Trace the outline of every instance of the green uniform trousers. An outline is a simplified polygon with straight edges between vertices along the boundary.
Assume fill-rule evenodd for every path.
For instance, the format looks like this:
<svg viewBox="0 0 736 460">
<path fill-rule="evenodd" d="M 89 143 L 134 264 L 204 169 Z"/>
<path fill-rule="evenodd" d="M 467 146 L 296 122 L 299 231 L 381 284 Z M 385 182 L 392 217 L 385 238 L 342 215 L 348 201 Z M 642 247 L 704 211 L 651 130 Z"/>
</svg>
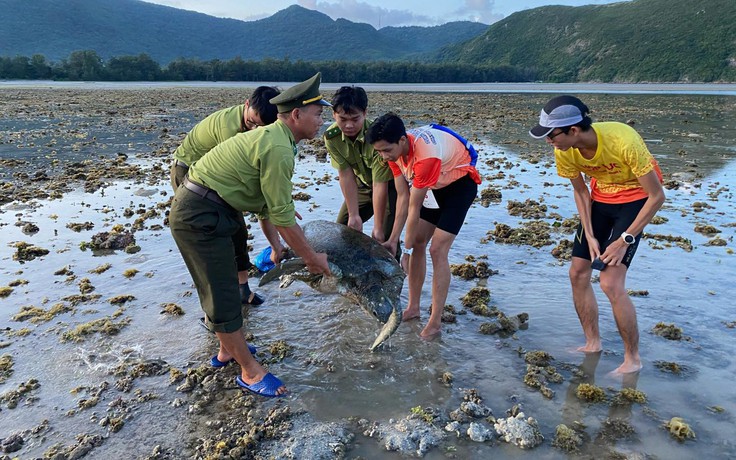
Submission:
<svg viewBox="0 0 736 460">
<path fill-rule="evenodd" d="M 195 284 L 202 309 L 205 313 L 205 320 L 209 329 L 216 332 L 234 332 L 242 328 L 243 320 L 241 300 L 238 284 L 237 267 L 234 261 L 235 255 L 234 236 L 243 226 L 242 214 L 228 206 L 216 203 L 192 192 L 181 185 L 176 191 L 169 216 L 170 230 Z"/>
<path fill-rule="evenodd" d="M 388 200 L 386 212 L 384 216 L 384 224 L 383 228 L 384 234 L 384 240 L 388 240 L 391 234 L 395 219 L 397 194 L 394 181 L 388 182 Z M 364 223 L 374 215 L 372 200 L 372 189 L 364 185 L 360 184 L 358 187 L 358 195 L 359 215 Z M 344 201 L 338 213 L 336 222 L 345 225 L 348 223 L 349 215 L 346 203 Z M 397 251 L 395 256 L 399 261 L 401 256 L 401 242 L 397 246 Z"/>
<path fill-rule="evenodd" d="M 396 202 L 397 194 L 394 182 L 390 181 L 388 184 L 388 200 L 386 212 L 384 218 L 384 238 L 387 239 L 390 237 L 394 222 L 396 210 Z M 360 184 L 358 187 L 358 195 L 359 215 L 364 223 L 374 215 L 372 200 L 372 189 L 364 185 Z M 347 226 L 349 215 L 347 205 L 343 202 L 337 217 L 336 222 Z"/>
</svg>

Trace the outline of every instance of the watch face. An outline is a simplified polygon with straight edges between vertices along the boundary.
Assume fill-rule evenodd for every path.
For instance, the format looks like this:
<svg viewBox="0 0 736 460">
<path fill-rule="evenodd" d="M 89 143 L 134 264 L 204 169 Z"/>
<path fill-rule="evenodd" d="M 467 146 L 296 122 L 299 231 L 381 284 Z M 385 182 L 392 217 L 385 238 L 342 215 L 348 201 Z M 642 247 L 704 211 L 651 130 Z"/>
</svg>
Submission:
<svg viewBox="0 0 736 460">
<path fill-rule="evenodd" d="M 635 239 L 633 235 L 630 235 L 628 234 L 624 236 L 624 241 L 628 244 L 633 244 L 635 241 Z"/>
</svg>

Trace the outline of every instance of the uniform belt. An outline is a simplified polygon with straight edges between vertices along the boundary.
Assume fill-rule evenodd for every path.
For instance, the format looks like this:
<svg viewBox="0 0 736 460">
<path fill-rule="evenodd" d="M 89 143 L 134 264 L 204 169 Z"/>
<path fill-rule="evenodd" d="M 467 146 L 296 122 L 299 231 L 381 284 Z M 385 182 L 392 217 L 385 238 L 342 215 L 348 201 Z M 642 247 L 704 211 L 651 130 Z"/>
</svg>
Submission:
<svg viewBox="0 0 736 460">
<path fill-rule="evenodd" d="M 216 191 L 196 183 L 185 177 L 183 183 L 184 187 L 203 198 L 207 199 L 211 201 L 229 208 L 233 208 L 218 195 Z"/>
<path fill-rule="evenodd" d="M 187 164 L 177 159 L 174 160 L 174 165 L 177 166 L 184 167 L 182 168 L 188 169 L 189 167 Z"/>
</svg>

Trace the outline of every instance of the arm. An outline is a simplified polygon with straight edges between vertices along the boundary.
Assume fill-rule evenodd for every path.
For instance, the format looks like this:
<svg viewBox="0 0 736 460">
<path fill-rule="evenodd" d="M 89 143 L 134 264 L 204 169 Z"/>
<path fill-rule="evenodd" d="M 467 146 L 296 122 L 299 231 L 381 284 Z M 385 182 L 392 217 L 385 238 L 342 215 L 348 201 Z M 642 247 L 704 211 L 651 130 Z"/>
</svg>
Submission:
<svg viewBox="0 0 736 460">
<path fill-rule="evenodd" d="M 307 241 L 301 228 L 298 224 L 287 227 L 274 226 L 281 235 L 289 246 L 304 260 L 308 270 L 312 273 L 331 275 L 327 261 L 327 255 L 324 253 L 318 253 L 314 251 Z"/>
<path fill-rule="evenodd" d="M 265 209 L 267 213 L 262 216 L 269 222 L 262 226 L 270 244 L 275 245 L 278 238 L 274 231 L 279 232 L 286 242 L 304 261 L 309 271 L 316 274 L 321 273 L 330 274 L 326 253 L 319 254 L 314 251 L 306 240 L 301 228 L 296 222 L 296 213 L 292 196 L 293 185 L 291 180 L 294 168 L 294 157 L 290 148 L 277 145 L 275 149 L 265 150 L 260 156 L 260 184 L 262 193 L 266 203 Z"/>
<path fill-rule="evenodd" d="M 635 219 L 626 230 L 626 232 L 635 236 L 639 235 L 661 207 L 665 199 L 664 191 L 655 170 L 653 170 L 638 178 L 640 184 L 648 196 L 647 200 Z M 608 246 L 601 259 L 608 264 L 616 265 L 620 265 L 628 247 L 622 238 L 618 238 Z"/>
<path fill-rule="evenodd" d="M 594 236 L 591 219 L 591 209 L 592 201 L 589 189 L 583 178 L 582 173 L 575 178 L 570 180 L 573 187 L 574 197 L 576 206 L 586 239 L 588 243 L 591 259 L 592 260 L 600 256 L 600 245 L 598 241 Z"/>
<path fill-rule="evenodd" d="M 383 229 L 388 199 L 388 182 L 382 182 L 378 183 L 374 182 L 372 192 L 372 200 L 374 219 L 374 225 L 372 235 L 374 239 L 382 243 L 385 237 Z"/>
<path fill-rule="evenodd" d="M 410 192 L 408 183 L 403 175 L 399 175 L 394 178 L 397 193 L 396 214 L 392 231 L 388 241 L 381 244 L 393 254 L 396 253 L 397 248 L 400 237 L 407 219 L 409 204 L 409 196 Z"/>
<path fill-rule="evenodd" d="M 357 183 L 355 175 L 352 169 L 348 167 L 338 171 L 340 187 L 348 210 L 348 226 L 354 229 L 362 232 L 362 227 L 363 223 L 360 217 L 359 211 L 357 187 Z"/>
<path fill-rule="evenodd" d="M 261 219 L 259 222 L 262 230 L 271 247 L 271 260 L 277 265 L 286 254 L 287 249 L 283 246 L 279 237 L 278 231 L 274 225 L 267 219 Z"/>
</svg>

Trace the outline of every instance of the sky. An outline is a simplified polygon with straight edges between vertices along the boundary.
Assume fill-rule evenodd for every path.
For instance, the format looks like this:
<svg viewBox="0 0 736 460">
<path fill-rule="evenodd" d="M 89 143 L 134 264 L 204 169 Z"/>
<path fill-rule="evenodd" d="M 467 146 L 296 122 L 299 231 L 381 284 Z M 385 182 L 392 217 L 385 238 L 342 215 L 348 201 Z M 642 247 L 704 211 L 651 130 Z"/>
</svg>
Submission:
<svg viewBox="0 0 736 460">
<path fill-rule="evenodd" d="M 377 28 L 388 26 L 431 26 L 453 21 L 467 20 L 490 24 L 504 18 L 517 11 L 548 5 L 561 5 L 574 6 L 612 3 L 619 0 L 325 0 L 258 0 L 144 0 L 144 1 L 203 13 L 214 16 L 238 19 L 247 21 L 261 19 L 295 4 L 324 13 L 334 19 L 344 18 L 354 22 L 367 23 Z"/>
</svg>

